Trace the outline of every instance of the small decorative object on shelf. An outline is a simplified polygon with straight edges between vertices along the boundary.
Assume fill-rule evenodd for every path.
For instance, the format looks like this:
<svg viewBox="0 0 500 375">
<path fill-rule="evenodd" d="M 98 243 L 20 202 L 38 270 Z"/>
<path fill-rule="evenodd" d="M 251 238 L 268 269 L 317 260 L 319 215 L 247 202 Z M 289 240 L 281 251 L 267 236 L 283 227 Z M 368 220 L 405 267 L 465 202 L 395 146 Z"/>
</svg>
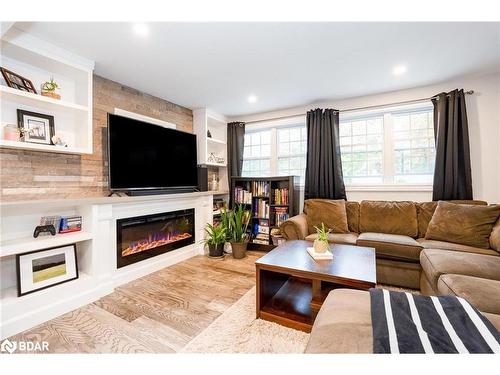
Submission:
<svg viewBox="0 0 500 375">
<path fill-rule="evenodd" d="M 41 89 L 41 95 L 43 96 L 50 97 L 57 100 L 60 100 L 61 98 L 60 94 L 56 93 L 56 89 L 59 89 L 59 85 L 55 82 L 53 77 L 51 77 L 50 81 L 47 81 L 42 84 Z"/>
<path fill-rule="evenodd" d="M 54 286 L 78 278 L 78 272 L 76 250 L 76 244 L 61 246 L 17 255 L 16 259 L 18 286 L 18 296 L 22 296 L 36 291 Z"/>
<path fill-rule="evenodd" d="M 214 258 L 220 258 L 224 256 L 224 245 L 226 241 L 226 226 L 222 222 L 217 225 L 213 225 L 209 223 L 206 224 L 205 229 L 206 236 L 202 243 L 208 246 L 208 256 Z"/>
<path fill-rule="evenodd" d="M 207 138 L 212 138 L 212 137 L 211 133 L 209 129 L 207 129 Z"/>
<path fill-rule="evenodd" d="M 4 127 L 4 137 L 3 135 L 4 140 L 14 141 L 18 141 L 17 142 L 21 140 L 21 132 L 17 125 L 13 124 L 6 124 Z"/>
<path fill-rule="evenodd" d="M 50 224 L 46 225 L 40 225 L 36 227 L 35 228 L 33 235 L 34 238 L 39 238 L 37 237 L 41 234 L 39 233 L 49 233 L 53 236 L 57 235 L 56 234 L 56 229 L 53 224 Z"/>
<path fill-rule="evenodd" d="M 59 233 L 61 220 L 61 216 L 42 216 L 40 220 L 40 225 L 53 225 L 56 230 L 56 233 Z"/>
<path fill-rule="evenodd" d="M 212 174 L 212 180 L 210 184 L 210 190 L 214 191 L 218 191 L 219 187 L 219 185 L 216 174 Z"/>
<path fill-rule="evenodd" d="M 75 216 L 63 216 L 62 215 L 60 224 L 59 233 L 65 233 L 81 231 L 82 227 L 82 217 L 77 215 L 73 215 Z"/>
<path fill-rule="evenodd" d="M 63 147 L 67 147 L 67 146 L 66 142 L 62 139 L 60 135 L 56 134 L 51 138 L 53 144 L 56 146 Z"/>
<path fill-rule="evenodd" d="M 26 142 L 44 144 L 52 144 L 51 139 L 54 133 L 54 116 L 17 109 L 18 126 L 23 135 L 23 140 Z"/>
<path fill-rule="evenodd" d="M 326 230 L 324 223 L 321 223 L 321 228 L 315 227 L 317 233 L 317 237 L 315 241 L 314 242 L 314 249 L 316 253 L 324 253 L 328 251 L 329 247 L 329 243 L 327 237 L 327 236 L 330 232 L 330 229 Z"/>
<path fill-rule="evenodd" d="M 29 80 L 7 69 L 0 67 L 0 70 L 8 86 L 19 90 L 32 93 L 37 95 L 37 92 L 32 82 Z"/>
</svg>

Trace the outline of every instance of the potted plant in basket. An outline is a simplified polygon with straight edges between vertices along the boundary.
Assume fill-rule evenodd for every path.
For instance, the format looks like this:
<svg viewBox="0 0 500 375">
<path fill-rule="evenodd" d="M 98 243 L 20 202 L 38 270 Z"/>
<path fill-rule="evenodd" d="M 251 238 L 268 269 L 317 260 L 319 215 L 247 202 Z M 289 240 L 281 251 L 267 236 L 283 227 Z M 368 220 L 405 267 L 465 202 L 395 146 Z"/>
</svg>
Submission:
<svg viewBox="0 0 500 375">
<path fill-rule="evenodd" d="M 245 258 L 248 241 L 248 235 L 247 230 L 250 219 L 250 215 L 249 211 L 245 210 L 243 205 L 237 205 L 233 210 L 229 211 L 225 210 L 221 212 L 221 222 L 226 224 L 228 229 L 227 238 L 231 244 L 232 252 L 234 258 L 238 259 Z"/>
<path fill-rule="evenodd" d="M 317 233 L 317 237 L 314 242 L 313 246 L 316 253 L 325 253 L 329 248 L 329 244 L 327 236 L 330 232 L 331 231 L 330 229 L 326 230 L 324 223 L 321 223 L 321 228 L 315 227 Z"/>
<path fill-rule="evenodd" d="M 224 245 L 226 241 L 226 227 L 221 223 L 218 225 L 214 225 L 207 222 L 205 229 L 206 236 L 203 241 L 208 247 L 209 253 L 209 257 L 218 258 L 223 257 L 224 253 Z"/>
<path fill-rule="evenodd" d="M 56 89 L 59 89 L 59 85 L 55 82 L 53 77 L 51 77 L 50 81 L 47 81 L 42 84 L 41 93 L 42 96 L 45 96 L 50 97 L 54 99 L 60 100 L 61 98 L 60 94 L 56 93 Z"/>
</svg>

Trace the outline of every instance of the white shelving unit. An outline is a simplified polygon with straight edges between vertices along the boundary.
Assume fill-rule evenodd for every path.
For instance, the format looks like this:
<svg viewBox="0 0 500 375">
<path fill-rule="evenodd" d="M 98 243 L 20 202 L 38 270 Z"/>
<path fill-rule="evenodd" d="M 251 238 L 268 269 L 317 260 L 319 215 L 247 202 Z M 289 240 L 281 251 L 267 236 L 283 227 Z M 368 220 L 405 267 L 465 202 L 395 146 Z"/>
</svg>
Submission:
<svg viewBox="0 0 500 375">
<path fill-rule="evenodd" d="M 19 30 L 14 27 L 9 30 L 2 36 L 0 47 L 1 66 L 18 74 L 32 81 L 38 93 L 40 93 L 42 83 L 53 77 L 60 87 L 61 100 L 58 100 L 8 87 L 4 79 L 0 76 L 0 97 L 1 105 L 0 128 L 0 147 L 14 149 L 73 154 L 89 154 L 93 153 L 92 138 L 92 79 L 94 63 L 59 48 Z M 68 147 L 4 140 L 3 136 L 4 126 L 8 124 L 17 124 L 17 108 L 33 112 L 54 116 L 55 134 L 59 135 L 67 143 Z"/>
<path fill-rule="evenodd" d="M 222 116 L 206 108 L 202 108 L 193 110 L 193 127 L 194 131 L 197 136 L 198 148 L 198 164 L 214 168 L 218 168 L 219 182 L 219 189 L 222 195 L 228 190 L 227 169 L 227 120 Z M 223 158 L 224 162 L 219 163 L 211 160 L 210 155 Z M 208 137 L 207 133 L 209 131 L 212 137 Z"/>
</svg>

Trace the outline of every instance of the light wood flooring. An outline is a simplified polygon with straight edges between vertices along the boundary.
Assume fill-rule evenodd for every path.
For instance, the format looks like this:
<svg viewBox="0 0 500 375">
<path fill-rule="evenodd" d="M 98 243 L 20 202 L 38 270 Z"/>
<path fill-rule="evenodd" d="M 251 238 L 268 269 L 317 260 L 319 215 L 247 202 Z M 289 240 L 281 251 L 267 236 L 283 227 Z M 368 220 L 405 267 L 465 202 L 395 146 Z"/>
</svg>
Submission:
<svg viewBox="0 0 500 375">
<path fill-rule="evenodd" d="M 173 353 L 181 349 L 251 288 L 255 285 L 255 260 L 265 254 L 258 252 L 248 252 L 246 258 L 237 260 L 228 255 L 223 259 L 212 259 L 202 256 L 197 256 L 119 287 L 112 293 L 93 303 L 54 319 L 32 329 L 12 337 L 13 340 L 48 341 L 51 353 L 129 353 L 134 352 Z"/>
</svg>

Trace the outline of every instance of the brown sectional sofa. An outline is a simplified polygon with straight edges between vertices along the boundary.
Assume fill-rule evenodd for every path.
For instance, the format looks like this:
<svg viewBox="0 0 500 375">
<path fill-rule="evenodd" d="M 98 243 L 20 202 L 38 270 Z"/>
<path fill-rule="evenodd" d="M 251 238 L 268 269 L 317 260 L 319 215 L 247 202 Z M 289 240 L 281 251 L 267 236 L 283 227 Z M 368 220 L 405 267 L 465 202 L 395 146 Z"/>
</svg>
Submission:
<svg viewBox="0 0 500 375">
<path fill-rule="evenodd" d="M 500 255 L 497 251 L 500 247 L 500 226 L 498 222 L 490 237 L 491 248 L 487 249 L 448 242 L 425 239 L 425 233 L 434 212 L 437 206 L 437 202 L 425 202 L 421 203 L 413 202 L 372 201 L 352 202 L 347 201 L 346 206 L 347 218 L 349 233 L 331 233 L 328 237 L 331 243 L 358 245 L 376 248 L 377 264 L 377 281 L 381 283 L 416 289 L 420 288 L 420 277 L 422 269 L 420 262 L 422 250 L 427 249 L 437 249 L 495 256 Z M 314 241 L 316 234 L 311 232 L 311 226 L 308 222 L 308 201 L 306 201 L 305 213 L 293 217 L 281 224 L 281 229 L 286 239 L 302 239 Z M 456 201 L 454 203 L 487 205 L 485 201 Z M 312 200 L 316 210 L 320 209 L 322 201 L 326 204 L 328 200 Z"/>
</svg>

